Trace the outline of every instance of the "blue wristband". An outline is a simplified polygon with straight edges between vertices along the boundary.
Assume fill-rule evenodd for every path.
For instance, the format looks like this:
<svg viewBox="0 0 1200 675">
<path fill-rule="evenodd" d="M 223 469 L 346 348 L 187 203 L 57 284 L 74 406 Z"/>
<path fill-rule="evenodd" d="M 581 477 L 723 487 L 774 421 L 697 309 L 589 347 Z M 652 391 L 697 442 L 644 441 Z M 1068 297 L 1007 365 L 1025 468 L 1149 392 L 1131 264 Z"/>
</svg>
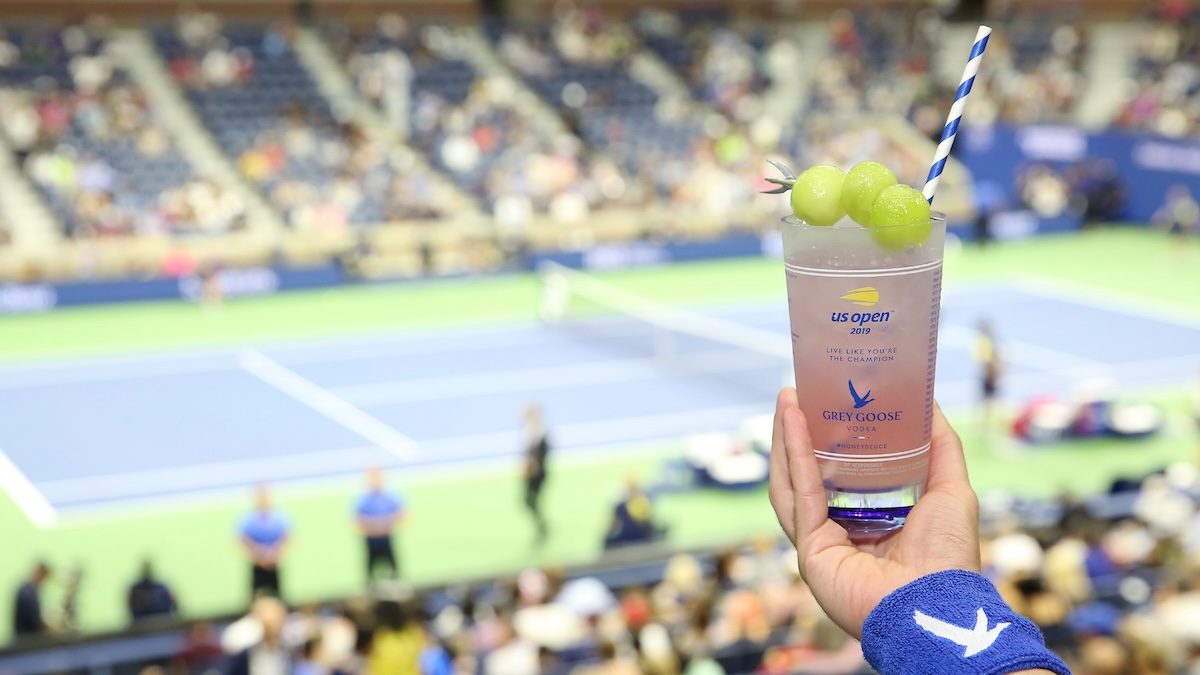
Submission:
<svg viewBox="0 0 1200 675">
<path fill-rule="evenodd" d="M 1025 669 L 1041 668 L 1063 675 L 1071 675 L 1064 662 L 1046 648 L 1041 632 L 1034 623 L 1014 612 L 1004 601 L 990 581 L 977 573 L 951 569 L 923 577 L 889 594 L 869 615 L 863 627 L 862 651 L 870 665 L 882 675 L 942 674 L 1002 675 Z"/>
</svg>

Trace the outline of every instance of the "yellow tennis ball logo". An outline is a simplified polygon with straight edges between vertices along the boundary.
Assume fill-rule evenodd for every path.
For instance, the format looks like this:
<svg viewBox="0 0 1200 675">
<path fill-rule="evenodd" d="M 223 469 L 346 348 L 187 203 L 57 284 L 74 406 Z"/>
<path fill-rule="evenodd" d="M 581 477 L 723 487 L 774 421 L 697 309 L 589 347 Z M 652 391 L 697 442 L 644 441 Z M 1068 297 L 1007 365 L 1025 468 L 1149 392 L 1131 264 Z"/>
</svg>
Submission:
<svg viewBox="0 0 1200 675">
<path fill-rule="evenodd" d="M 865 307 L 873 307 L 879 300 L 879 294 L 876 288 L 872 287 L 864 287 L 851 290 L 847 295 L 841 296 L 841 299 L 849 301 L 853 304 Z"/>
</svg>

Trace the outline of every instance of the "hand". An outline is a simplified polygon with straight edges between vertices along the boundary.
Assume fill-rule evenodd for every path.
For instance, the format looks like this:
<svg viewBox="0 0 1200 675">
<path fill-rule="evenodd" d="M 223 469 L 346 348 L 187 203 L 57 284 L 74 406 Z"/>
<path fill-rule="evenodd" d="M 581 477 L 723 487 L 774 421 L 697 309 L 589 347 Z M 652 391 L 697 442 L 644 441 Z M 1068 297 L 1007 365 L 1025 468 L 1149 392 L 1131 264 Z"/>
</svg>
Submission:
<svg viewBox="0 0 1200 675">
<path fill-rule="evenodd" d="M 961 441 L 936 405 L 933 420 L 927 492 L 909 514 L 903 529 L 882 535 L 854 536 L 828 517 L 827 497 L 804 414 L 799 408 L 794 388 L 782 389 L 777 401 L 770 461 L 770 499 L 782 528 L 798 550 L 800 573 L 829 617 L 850 635 L 860 639 L 866 617 L 889 593 L 927 574 L 950 569 L 981 571 L 978 523 L 978 498 L 969 484 Z"/>
</svg>

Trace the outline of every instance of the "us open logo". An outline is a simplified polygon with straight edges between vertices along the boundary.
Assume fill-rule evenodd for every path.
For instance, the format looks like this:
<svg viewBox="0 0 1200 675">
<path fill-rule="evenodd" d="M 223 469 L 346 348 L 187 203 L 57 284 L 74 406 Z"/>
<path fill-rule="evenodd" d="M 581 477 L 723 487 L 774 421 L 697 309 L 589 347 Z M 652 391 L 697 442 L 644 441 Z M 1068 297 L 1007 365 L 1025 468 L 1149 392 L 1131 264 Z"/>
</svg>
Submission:
<svg viewBox="0 0 1200 675">
<path fill-rule="evenodd" d="M 875 287 L 863 287 L 851 290 L 847 294 L 840 297 L 840 299 L 850 301 L 852 304 L 865 307 L 872 307 L 879 302 L 879 293 Z"/>
</svg>

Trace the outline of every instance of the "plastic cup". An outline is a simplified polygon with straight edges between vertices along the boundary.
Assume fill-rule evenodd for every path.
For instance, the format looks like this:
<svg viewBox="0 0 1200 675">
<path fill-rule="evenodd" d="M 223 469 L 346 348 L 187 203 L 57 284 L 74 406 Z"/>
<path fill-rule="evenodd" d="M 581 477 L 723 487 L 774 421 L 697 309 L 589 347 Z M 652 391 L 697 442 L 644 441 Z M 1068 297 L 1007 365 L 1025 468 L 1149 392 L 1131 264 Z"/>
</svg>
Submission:
<svg viewBox="0 0 1200 675">
<path fill-rule="evenodd" d="M 928 471 L 945 232 L 945 216 L 935 213 L 930 223 L 870 229 L 846 219 L 830 227 L 810 226 L 790 216 L 783 220 L 782 231 L 798 403 L 806 416 L 827 493 L 830 517 L 852 531 L 879 532 L 901 528 L 908 513 L 925 491 Z"/>
</svg>

